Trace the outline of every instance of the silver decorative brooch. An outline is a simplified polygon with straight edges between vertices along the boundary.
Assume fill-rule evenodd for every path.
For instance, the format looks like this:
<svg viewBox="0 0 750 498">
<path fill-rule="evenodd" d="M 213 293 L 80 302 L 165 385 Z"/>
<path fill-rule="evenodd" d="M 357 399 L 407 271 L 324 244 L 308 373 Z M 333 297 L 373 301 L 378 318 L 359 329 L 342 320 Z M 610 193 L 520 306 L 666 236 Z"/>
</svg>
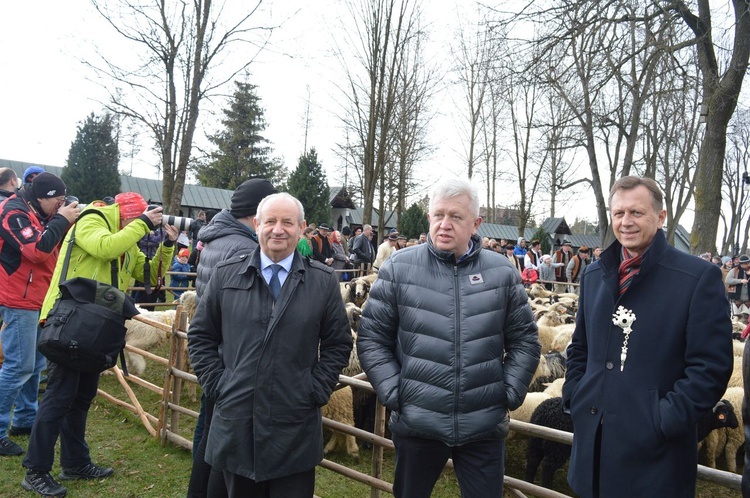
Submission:
<svg viewBox="0 0 750 498">
<path fill-rule="evenodd" d="M 621 354 L 621 371 L 623 371 L 625 362 L 627 357 L 629 335 L 632 331 L 631 327 L 636 318 L 634 312 L 623 307 L 624 306 L 619 306 L 616 313 L 613 314 L 613 323 L 623 329 L 624 337 Z"/>
</svg>

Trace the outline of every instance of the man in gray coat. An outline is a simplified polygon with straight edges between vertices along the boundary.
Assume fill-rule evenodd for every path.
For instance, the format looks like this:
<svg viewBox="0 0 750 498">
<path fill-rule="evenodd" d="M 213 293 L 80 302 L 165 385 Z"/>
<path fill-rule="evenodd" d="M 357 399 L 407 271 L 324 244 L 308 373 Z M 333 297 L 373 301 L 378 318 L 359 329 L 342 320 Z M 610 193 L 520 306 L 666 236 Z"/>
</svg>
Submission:
<svg viewBox="0 0 750 498">
<path fill-rule="evenodd" d="M 278 191 L 269 180 L 262 178 L 252 178 L 239 185 L 232 195 L 230 209 L 224 209 L 213 217 L 210 223 L 200 228 L 198 238 L 204 244 L 197 267 L 196 290 L 199 301 L 208 285 L 210 277 L 217 265 L 233 256 L 251 253 L 258 245 L 254 222 L 258 205 L 263 198 Z M 202 498 L 210 494 L 214 496 L 223 494 L 223 479 L 221 475 L 211 473 L 211 467 L 204 460 L 207 440 L 204 436 L 208 432 L 213 411 L 213 403 L 206 401 L 205 395 L 202 395 L 199 416 L 194 432 L 193 445 L 193 465 L 188 487 L 188 498 Z"/>
<path fill-rule="evenodd" d="M 327 403 L 343 367 L 348 363 L 352 345 L 352 337 L 336 277 L 330 267 L 299 255 L 295 248 L 305 226 L 303 206 L 287 192 L 267 196 L 258 206 L 255 224 L 260 248 L 219 264 L 214 271 L 191 324 L 188 334 L 191 363 L 208 399 L 216 402 L 208 437 L 205 459 L 215 469 L 222 470 L 229 497 L 309 498 L 313 496 L 316 466 L 323 458 L 321 407 Z"/>
<path fill-rule="evenodd" d="M 356 270 L 360 270 L 361 265 L 365 265 L 365 272 L 369 271 L 369 265 L 371 265 L 374 260 L 375 253 L 371 242 L 373 235 L 373 229 L 371 225 L 365 224 L 360 235 L 354 238 L 350 243 L 350 252 L 355 256 L 350 259 Z"/>
<path fill-rule="evenodd" d="M 360 323 L 357 344 L 361 363 L 381 402 L 393 412 L 389 421 L 396 452 L 394 491 L 396 497 L 420 498 L 429 496 L 448 458 L 452 457 L 463 497 L 502 496 L 504 465 L 504 442 L 509 426 L 508 411 L 521 406 L 540 357 L 538 332 L 518 270 L 504 256 L 481 248 L 481 239 L 476 233 L 481 222 L 477 187 L 466 180 L 452 179 L 439 183 L 431 195 L 429 212 L 430 236 L 427 243 L 397 251 L 383 265 L 373 286 Z"/>
</svg>

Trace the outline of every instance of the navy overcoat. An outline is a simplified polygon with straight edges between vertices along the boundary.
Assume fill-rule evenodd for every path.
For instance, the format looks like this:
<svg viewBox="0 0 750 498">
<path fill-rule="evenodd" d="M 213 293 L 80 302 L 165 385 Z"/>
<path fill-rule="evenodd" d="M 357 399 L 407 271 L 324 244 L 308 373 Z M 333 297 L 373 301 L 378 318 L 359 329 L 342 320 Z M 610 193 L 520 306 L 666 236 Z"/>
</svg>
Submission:
<svg viewBox="0 0 750 498">
<path fill-rule="evenodd" d="M 575 332 L 568 350 L 568 367 L 563 396 L 566 409 L 570 410 L 574 426 L 574 440 L 568 479 L 575 492 L 584 497 L 595 496 L 594 481 L 595 437 L 601 427 L 600 497 L 691 497 L 695 495 L 697 456 L 696 421 L 700 415 L 713 407 L 724 394 L 733 364 L 729 310 L 719 267 L 670 247 L 660 229 L 651 246 L 644 254 L 640 272 L 623 295 L 617 296 L 621 245 L 616 241 L 603 252 L 600 260 L 586 268 L 582 282 Z M 624 337 L 623 329 L 613 323 L 613 315 L 620 305 L 636 315 L 628 342 L 627 359 L 621 371 L 621 355 Z"/>
</svg>

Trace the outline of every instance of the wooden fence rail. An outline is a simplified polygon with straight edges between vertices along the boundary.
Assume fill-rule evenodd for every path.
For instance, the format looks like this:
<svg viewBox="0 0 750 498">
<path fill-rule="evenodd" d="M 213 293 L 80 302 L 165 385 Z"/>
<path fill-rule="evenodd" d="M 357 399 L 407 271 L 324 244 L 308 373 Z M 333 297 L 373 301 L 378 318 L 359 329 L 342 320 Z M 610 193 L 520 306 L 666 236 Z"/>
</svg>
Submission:
<svg viewBox="0 0 750 498">
<path fill-rule="evenodd" d="M 183 383 L 197 384 L 197 377 L 188 371 L 185 343 L 187 339 L 187 317 L 178 305 L 174 324 L 170 326 L 138 316 L 133 318 L 167 331 L 170 341 L 169 358 L 163 358 L 127 345 L 126 350 L 140 354 L 166 368 L 164 386 L 160 387 L 132 375 L 125 377 L 117 366 L 111 369 L 126 392 L 129 401 L 121 400 L 100 389 L 99 394 L 105 399 L 136 414 L 150 435 L 161 438 L 162 446 L 168 442 L 192 451 L 192 442 L 178 433 L 181 415 L 197 418 L 199 413 L 179 405 Z M 382 479 L 383 449 L 393 449 L 393 442 L 385 436 L 385 408 L 377 401 L 376 406 L 374 434 L 327 418 L 323 418 L 324 427 L 350 435 L 372 444 L 372 467 L 369 475 L 325 459 L 319 465 L 370 487 L 372 498 L 380 497 L 382 491 L 393 494 L 392 484 Z M 510 429 L 530 436 L 542 438 L 566 444 L 572 444 L 573 434 L 566 432 L 522 422 L 510 420 Z M 505 490 L 512 495 L 521 498 L 527 493 L 543 498 L 565 498 L 567 495 L 512 477 L 504 476 Z M 718 470 L 698 465 L 698 478 L 716 483 L 733 490 L 741 490 L 741 475 Z M 130 383 L 160 394 L 161 400 L 158 416 L 147 413 L 140 404 Z M 364 373 L 353 377 L 341 375 L 337 389 L 349 386 L 374 392 Z M 450 459 L 446 467 L 453 467 Z"/>
</svg>

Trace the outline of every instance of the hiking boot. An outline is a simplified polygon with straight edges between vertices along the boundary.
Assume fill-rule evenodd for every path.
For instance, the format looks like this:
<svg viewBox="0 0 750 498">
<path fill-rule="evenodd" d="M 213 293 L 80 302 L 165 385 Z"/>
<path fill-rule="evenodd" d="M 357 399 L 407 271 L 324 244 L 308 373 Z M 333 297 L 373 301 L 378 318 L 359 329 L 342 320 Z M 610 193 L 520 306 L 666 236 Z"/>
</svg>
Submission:
<svg viewBox="0 0 750 498">
<path fill-rule="evenodd" d="M 8 436 L 26 436 L 31 434 L 32 427 L 16 427 L 11 425 L 8 431 L 7 432 Z"/>
<path fill-rule="evenodd" d="M 107 468 L 99 466 L 93 463 L 89 463 L 85 465 L 73 468 L 63 468 L 58 477 L 61 480 L 93 479 L 102 479 L 111 476 L 115 471 L 111 468 Z"/>
<path fill-rule="evenodd" d="M 42 472 L 28 470 L 24 479 L 21 484 L 24 489 L 28 491 L 33 491 L 44 497 L 64 497 L 67 493 L 67 489 L 54 479 L 49 472 L 40 471 Z"/>
<path fill-rule="evenodd" d="M 16 443 L 6 437 L 4 438 L 0 438 L 0 456 L 21 456 L 24 452 L 23 448 Z"/>
</svg>

